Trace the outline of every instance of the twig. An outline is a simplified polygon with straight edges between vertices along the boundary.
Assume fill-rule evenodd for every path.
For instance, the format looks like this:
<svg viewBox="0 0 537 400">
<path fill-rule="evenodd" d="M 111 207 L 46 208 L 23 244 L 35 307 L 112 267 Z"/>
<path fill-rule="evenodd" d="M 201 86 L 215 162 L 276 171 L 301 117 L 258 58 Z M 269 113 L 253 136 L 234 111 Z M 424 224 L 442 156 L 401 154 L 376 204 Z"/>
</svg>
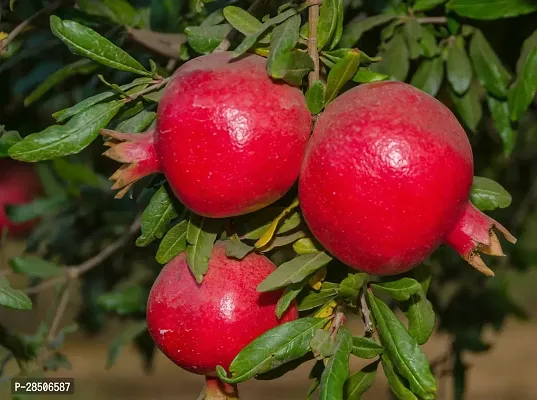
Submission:
<svg viewBox="0 0 537 400">
<path fill-rule="evenodd" d="M 50 279 L 36 286 L 26 289 L 24 293 L 37 293 L 54 286 L 59 283 L 66 280 L 71 281 L 79 278 L 79 277 L 100 264 L 114 253 L 128 243 L 132 236 L 137 233 L 141 225 L 141 217 L 138 217 L 131 225 L 126 233 L 121 237 L 106 247 L 98 254 L 81 264 L 74 266 L 66 267 L 65 272 L 61 275 Z"/>
<path fill-rule="evenodd" d="M 364 284 L 360 294 L 360 300 L 362 315 L 366 332 L 366 336 L 371 336 L 373 332 L 373 324 L 371 318 L 371 313 L 369 308 L 365 297 L 367 289 L 366 285 Z"/>
<path fill-rule="evenodd" d="M 319 59 L 319 55 L 317 45 L 317 34 L 319 15 L 319 11 L 320 7 L 317 3 L 313 5 L 308 8 L 308 53 L 312 59 L 314 63 L 314 70 L 309 73 L 308 78 L 308 86 L 312 87 L 315 82 L 319 79 L 319 70 L 320 66 Z"/>
<path fill-rule="evenodd" d="M 131 39 L 141 44 L 147 48 L 169 58 L 176 60 L 180 59 L 180 50 L 182 45 L 186 43 L 186 35 L 182 34 L 174 34 L 155 32 L 143 29 L 135 29 L 128 27 L 127 31 Z"/>
<path fill-rule="evenodd" d="M 169 77 L 159 81 L 155 84 L 146 88 L 146 89 L 142 90 L 131 95 L 130 95 L 124 99 L 122 101 L 126 103 L 131 101 L 139 97 L 148 93 L 156 90 L 165 85 L 170 79 Z"/>
<path fill-rule="evenodd" d="M 52 3 L 51 3 L 46 7 L 40 10 L 22 22 L 17 26 L 9 33 L 8 37 L 0 41 L 0 53 L 4 51 L 13 40 L 34 20 L 43 14 L 51 12 L 60 6 L 64 0 L 58 0 Z"/>
<path fill-rule="evenodd" d="M 47 338 L 47 342 L 52 341 L 55 337 L 64 314 L 67 308 L 69 301 L 70 296 L 75 282 L 74 279 L 69 279 L 64 289 L 57 308 L 48 333 Z"/>
<path fill-rule="evenodd" d="M 447 18 L 445 17 L 423 17 L 421 18 L 417 18 L 417 21 L 421 24 L 428 24 L 426 23 L 435 24 L 443 24 L 447 23 Z"/>
<path fill-rule="evenodd" d="M 335 335 L 336 335 L 340 327 L 340 326 L 344 324 L 346 320 L 346 316 L 343 311 L 343 307 L 339 306 L 338 306 L 331 326 L 330 327 L 329 331 L 331 335 L 333 340 L 335 339 Z"/>
</svg>

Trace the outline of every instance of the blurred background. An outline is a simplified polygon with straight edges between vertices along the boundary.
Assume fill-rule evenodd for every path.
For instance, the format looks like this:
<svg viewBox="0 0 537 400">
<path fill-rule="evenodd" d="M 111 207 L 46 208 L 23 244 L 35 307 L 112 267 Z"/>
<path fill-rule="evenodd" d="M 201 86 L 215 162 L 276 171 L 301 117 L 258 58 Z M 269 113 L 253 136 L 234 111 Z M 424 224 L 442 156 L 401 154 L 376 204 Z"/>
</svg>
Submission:
<svg viewBox="0 0 537 400">
<path fill-rule="evenodd" d="M 450 250 L 442 248 L 427 261 L 434 273 L 430 296 L 437 312 L 437 331 L 424 347 L 439 380 L 439 399 L 451 399 L 464 387 L 467 399 L 512 399 L 537 400 L 537 380 L 533 375 L 537 368 L 537 165 L 537 108 L 536 101 L 518 122 L 507 152 L 504 138 L 500 138 L 482 96 L 477 108 L 470 111 L 477 120 L 474 129 L 467 130 L 475 155 L 475 174 L 497 180 L 512 196 L 512 204 L 507 208 L 495 210 L 489 214 L 508 228 L 519 240 L 515 246 L 502 241 L 507 258 L 486 260 L 496 274 L 496 278 L 484 278 Z M 161 266 L 154 261 L 155 243 L 143 248 L 135 247 L 133 237 L 129 244 L 84 277 L 71 298 L 60 327 L 68 327 L 60 354 L 56 357 L 50 376 L 75 376 L 76 392 L 72 399 L 130 399 L 137 400 L 196 399 L 204 379 L 180 370 L 155 349 L 147 333 L 133 339 L 126 333 L 133 322 L 143 321 L 146 295 Z M 39 209 L 40 222 L 27 238 L 4 238 L 0 254 L 0 274 L 5 273 L 14 288 L 25 288 L 39 279 L 10 273 L 7 259 L 24 254 L 36 254 L 64 265 L 79 265 L 120 235 L 147 204 L 161 178 L 145 179 L 132 197 L 115 201 L 107 178 L 118 165 L 100 156 L 103 150 L 102 140 L 98 139 L 79 155 L 35 166 L 51 201 Z M 36 19 L 0 57 L 0 132 L 16 130 L 23 136 L 40 131 L 54 123 L 51 114 L 107 89 L 103 81 L 121 84 L 129 83 L 133 76 L 90 63 L 84 64 L 50 33 L 47 15 Z M 76 20 L 95 29 L 147 65 L 149 57 L 155 60 L 161 73 L 166 76 L 185 60 L 197 53 L 185 45 L 177 57 L 172 58 L 131 32 L 135 29 L 170 34 L 166 50 L 177 49 L 184 38 L 180 35 L 186 26 L 197 25 L 212 12 L 230 2 L 219 1 L 208 4 L 201 12 L 195 10 L 195 1 L 168 2 L 164 1 L 131 0 L 142 21 L 126 29 L 114 15 L 89 6 L 74 8 L 72 2 L 66 2 L 54 12 L 63 18 Z M 523 41 L 537 29 L 537 17 L 533 14 L 512 19 L 470 22 L 483 31 L 507 69 L 515 72 Z M 30 311 L 15 311 L 0 307 L 0 325 L 20 337 L 35 337 L 42 321 L 51 321 L 51 311 L 58 300 L 57 288 L 51 287 L 32 295 L 35 307 Z M 312 364 L 308 363 L 275 381 L 249 381 L 240 386 L 243 399 L 303 399 L 310 384 L 307 377 Z M 0 31 L 8 31 L 51 2 L 36 0 L 17 0 L 13 12 L 9 11 L 9 0 L 0 0 Z M 345 1 L 349 20 L 361 13 L 371 15 L 401 6 L 405 1 L 350 1 Z M 374 56 L 379 46 L 382 28 L 368 31 L 359 42 L 359 47 Z M 380 372 L 374 387 L 366 394 L 365 399 L 390 399 L 390 394 Z M 460 105 L 453 104 L 446 80 L 437 95 L 460 116 Z M 18 373 L 17 364 L 10 362 L 2 365 L 0 378 Z M 348 325 L 358 335 L 364 330 L 360 320 L 351 318 Z M 134 114 L 134 105 L 112 122 L 117 125 Z M 9 383 L 0 383 L 0 399 L 9 398 Z M 420 64 L 414 59 L 410 66 L 409 78 Z M 353 358 L 353 369 L 361 368 L 361 360 Z M 280 3 L 267 1 L 265 5 L 269 10 Z M 144 107 L 149 113 L 156 109 L 155 104 Z M 0 345 L 0 362 L 7 353 Z M 430 15 L 444 15 L 442 7 Z"/>
</svg>

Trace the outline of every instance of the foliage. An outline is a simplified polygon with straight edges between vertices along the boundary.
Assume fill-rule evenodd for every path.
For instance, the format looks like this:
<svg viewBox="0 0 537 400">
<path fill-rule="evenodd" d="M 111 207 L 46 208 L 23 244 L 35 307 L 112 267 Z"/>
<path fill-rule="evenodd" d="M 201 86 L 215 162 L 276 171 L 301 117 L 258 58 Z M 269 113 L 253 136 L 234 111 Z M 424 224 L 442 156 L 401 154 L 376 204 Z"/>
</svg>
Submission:
<svg viewBox="0 0 537 400">
<path fill-rule="evenodd" d="M 162 265 L 186 250 L 188 263 L 198 282 L 202 282 L 215 239 L 226 239 L 227 256 L 240 259 L 252 252 L 267 254 L 280 267 L 257 287 L 260 292 L 286 288 L 276 310 L 279 317 L 296 298 L 303 318 L 266 332 L 243 350 L 227 370 L 218 368 L 220 379 L 235 383 L 251 378 L 270 379 L 316 357 L 311 374 L 314 383 L 308 396 L 318 389 L 321 399 L 357 399 L 374 384 L 379 362 L 395 396 L 400 399 L 435 399 L 436 379 L 420 347 L 437 327 L 452 336 L 451 362 L 458 399 L 464 392 L 463 353 L 488 350 L 481 334 L 488 325 L 499 330 L 507 317 L 526 317 L 514 300 L 504 272 L 510 267 L 522 271 L 535 264 L 534 236 L 523 236 L 532 231 L 537 210 L 533 207 L 537 125 L 537 28 L 535 3 L 521 0 L 476 1 L 472 0 L 324 0 L 318 11 L 317 47 L 320 63 L 319 77 L 308 85 L 306 77 L 317 65 L 307 49 L 309 8 L 316 3 L 198 1 L 88 0 L 69 6 L 69 2 L 29 1 L 1 2 L 0 31 L 12 32 L 19 23 L 38 13 L 27 28 L 11 39 L 0 33 L 0 83 L 5 90 L 1 99 L 0 156 L 35 163 L 46 192 L 31 204 L 7 209 L 14 221 L 42 218 L 27 240 L 25 254 L 10 260 L 10 272 L 31 277 L 29 289 L 13 289 L 6 276 L 0 275 L 0 305 L 25 310 L 32 306 L 28 294 L 55 285 L 60 300 L 69 297 L 74 279 L 80 279 L 81 307 L 77 317 L 80 328 L 89 333 L 99 332 L 108 316 L 128 320 L 127 329 L 111 345 L 107 364 L 111 367 L 125 344 L 134 341 L 147 367 L 151 365 L 155 345 L 146 339 L 145 302 L 149 290 Z M 267 57 L 267 72 L 272 78 L 303 89 L 311 113 L 318 114 L 341 93 L 357 84 L 390 79 L 410 82 L 451 107 L 467 129 L 474 150 L 476 173 L 470 199 L 480 210 L 494 211 L 512 230 L 522 233 L 522 245 L 508 248 L 510 257 L 495 263 L 497 277 L 489 281 L 466 266 L 462 260 L 441 248 L 423 265 L 402 276 L 381 279 L 352 271 L 328 255 L 309 233 L 301 217 L 295 189 L 280 201 L 258 212 L 232 219 L 238 233 L 227 238 L 224 222 L 201 217 L 185 209 L 170 194 L 162 175 L 143 179 L 131 189 L 128 198 L 116 201 L 104 177 L 115 167 L 100 156 L 103 144 L 98 132 L 106 127 L 124 132 L 141 132 L 154 123 L 157 103 L 173 70 L 190 58 L 231 46 L 235 58 L 249 51 Z M 70 329 L 59 330 L 55 317 L 30 337 L 13 332 L 0 324 L 0 343 L 26 374 L 49 369 L 54 361 L 65 357 L 56 351 Z M 342 323 L 347 310 L 364 316 L 364 335 L 348 331 Z M 349 371 L 350 355 L 375 360 L 355 374 Z M 391 309 L 398 307 L 406 317 L 406 327 Z M 42 348 L 51 358 L 38 358 Z"/>
</svg>

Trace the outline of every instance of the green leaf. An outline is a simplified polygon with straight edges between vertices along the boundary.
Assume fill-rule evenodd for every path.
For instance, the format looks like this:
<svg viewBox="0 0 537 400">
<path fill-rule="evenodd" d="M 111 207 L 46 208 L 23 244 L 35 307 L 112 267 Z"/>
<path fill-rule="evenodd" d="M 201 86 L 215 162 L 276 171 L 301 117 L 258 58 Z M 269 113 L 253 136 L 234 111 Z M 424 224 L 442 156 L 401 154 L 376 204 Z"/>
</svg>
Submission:
<svg viewBox="0 0 537 400">
<path fill-rule="evenodd" d="M 375 72 L 368 68 L 360 67 L 357 72 L 353 78 L 353 81 L 359 83 L 368 83 L 372 82 L 383 81 L 389 79 L 389 76 L 385 74 Z"/>
<path fill-rule="evenodd" d="M 363 16 L 359 15 L 353 19 L 345 26 L 342 37 L 340 41 L 340 47 L 347 48 L 353 47 L 359 40 L 364 33 L 376 27 L 387 23 L 397 17 L 396 15 L 380 14 L 381 15 L 372 16 L 364 19 Z"/>
<path fill-rule="evenodd" d="M 204 217 L 191 213 L 190 216 L 187 229 L 187 240 L 188 244 L 186 252 L 188 265 L 198 283 L 202 282 L 204 276 L 208 269 L 209 261 L 218 232 L 220 227 L 221 221 Z"/>
<path fill-rule="evenodd" d="M 396 33 L 393 37 L 387 44 L 385 49 L 382 54 L 382 61 L 372 65 L 372 70 L 379 73 L 388 75 L 392 80 L 405 81 L 410 68 L 408 48 L 404 39 L 400 33 Z"/>
<path fill-rule="evenodd" d="M 400 308 L 405 314 L 408 320 L 408 332 L 416 341 L 420 345 L 425 344 L 434 331 L 436 316 L 431 302 L 427 299 L 423 289 L 409 297 L 410 299 L 400 304 Z"/>
<path fill-rule="evenodd" d="M 62 122 L 75 115 L 105 100 L 107 100 L 117 95 L 117 92 L 113 91 L 107 91 L 94 96 L 92 96 L 82 101 L 71 107 L 57 112 L 52 115 L 58 122 Z M 123 85 L 119 87 L 123 91 L 127 91 L 130 89 L 146 85 L 152 81 L 152 78 L 138 78 L 129 84 Z"/>
<path fill-rule="evenodd" d="M 412 78 L 410 83 L 414 86 L 435 97 L 440 88 L 444 78 L 444 64 L 441 57 L 437 57 L 430 59 L 424 59 L 421 63 L 416 72 Z"/>
<path fill-rule="evenodd" d="M 245 227 L 241 227 L 240 237 L 244 239 L 250 239 L 254 240 L 262 237 L 272 224 L 274 220 L 278 218 L 286 208 L 284 207 L 269 207 L 259 212 L 253 217 L 248 215 L 239 219 L 240 225 L 241 223 Z M 275 233 L 276 234 L 282 234 L 292 230 L 299 226 L 301 220 L 300 215 L 296 210 L 292 210 L 279 220 Z"/>
<path fill-rule="evenodd" d="M 143 21 L 135 8 L 126 0 L 79 0 L 77 4 L 81 10 L 89 14 L 103 17 L 115 23 L 132 27 L 139 26 Z"/>
<path fill-rule="evenodd" d="M 297 254 L 301 255 L 306 254 L 315 253 L 321 251 L 315 245 L 313 241 L 309 238 L 304 238 L 297 241 L 293 244 L 293 248 Z"/>
<path fill-rule="evenodd" d="M 33 220 L 38 217 L 57 212 L 69 206 L 68 198 L 64 195 L 60 195 L 52 198 L 39 198 L 29 203 L 17 205 L 6 205 L 5 208 L 6 213 L 12 222 L 20 223 Z"/>
<path fill-rule="evenodd" d="M 330 400 L 343 399 L 344 389 L 345 383 L 350 374 L 349 367 L 349 360 L 352 347 L 352 336 L 348 330 L 342 325 L 338 331 L 334 345 L 334 353 L 330 358 L 322 374 L 320 385 L 320 400 Z"/>
<path fill-rule="evenodd" d="M 152 31 L 161 32 L 177 32 L 180 28 L 179 22 L 182 17 L 184 3 L 182 2 L 170 0 L 153 0 L 149 3 L 151 4 L 150 13 L 150 27 Z"/>
<path fill-rule="evenodd" d="M 108 369 L 112 367 L 115 363 L 121 352 L 123 348 L 137 337 L 143 333 L 147 330 L 147 325 L 145 320 L 139 321 L 133 323 L 111 342 L 108 350 L 107 363 L 106 368 Z"/>
<path fill-rule="evenodd" d="M 120 315 L 126 315 L 136 313 L 143 313 L 146 307 L 147 291 L 139 285 L 133 286 L 126 286 L 101 295 L 96 299 L 99 305 L 109 312 L 114 312 Z"/>
<path fill-rule="evenodd" d="M 519 120 L 524 112 L 526 111 L 535 97 L 537 90 L 537 46 L 535 46 L 528 55 L 522 73 L 518 78 L 515 84 L 511 89 L 509 93 L 509 108 L 511 111 L 511 119 L 515 121 Z"/>
<path fill-rule="evenodd" d="M 249 379 L 257 375 L 274 369 L 282 365 L 299 358 L 308 353 L 310 349 L 309 345 L 316 331 L 325 325 L 328 319 L 312 318 L 302 318 L 280 325 L 266 332 L 254 340 L 243 349 L 235 358 L 229 366 L 229 371 L 233 377 L 228 378 L 224 369 L 220 366 L 217 367 L 217 373 L 220 379 L 229 383 L 238 383 Z"/>
<path fill-rule="evenodd" d="M 329 357 L 333 355 L 336 347 L 336 343 L 332 340 L 332 336 L 331 332 L 321 328 L 316 331 L 310 343 L 311 350 L 316 359 L 321 360 Z"/>
<path fill-rule="evenodd" d="M 262 253 L 266 253 L 272 250 L 277 247 L 285 246 L 294 242 L 306 236 L 305 232 L 301 230 L 285 235 L 273 236 L 270 242 L 266 245 L 260 250 Z"/>
<path fill-rule="evenodd" d="M 410 296 L 420 291 L 421 290 L 421 286 L 418 281 L 407 277 L 405 277 L 400 279 L 393 281 L 378 283 L 371 284 L 372 288 L 373 288 L 383 293 L 388 295 L 394 299 L 401 301 L 408 300 Z"/>
<path fill-rule="evenodd" d="M 537 11 L 537 3 L 533 1 L 521 0 L 489 0 L 485 1 L 479 0 L 451 0 L 447 3 L 447 7 L 463 17 L 467 17 L 475 19 L 489 20 L 513 17 L 528 14 Z"/>
<path fill-rule="evenodd" d="M 351 353 L 356 356 L 360 358 L 366 359 L 370 359 L 375 357 L 383 353 L 385 348 L 373 339 L 365 337 L 352 337 L 353 345 Z"/>
<path fill-rule="evenodd" d="M 409 59 L 417 59 L 421 54 L 421 47 L 420 43 L 422 36 L 422 32 L 423 30 L 417 18 L 410 18 L 405 24 L 403 28 L 403 32 L 406 40 L 409 52 Z"/>
<path fill-rule="evenodd" d="M 314 66 L 313 60 L 311 58 L 308 54 L 297 50 L 292 50 L 292 51 L 281 54 L 274 60 L 271 66 L 271 76 L 276 79 L 281 79 L 292 85 L 297 86 L 301 84 L 303 79 L 306 74 L 313 70 Z"/>
<path fill-rule="evenodd" d="M 335 4 L 337 11 L 337 17 L 335 30 L 328 45 L 328 50 L 332 50 L 336 48 L 341 39 L 343 33 L 344 25 L 344 5 L 342 0 L 335 0 Z"/>
<path fill-rule="evenodd" d="M 52 159 L 78 153 L 88 146 L 99 134 L 99 130 L 106 126 L 124 104 L 123 102 L 110 102 L 112 103 L 97 104 L 76 115 L 64 125 L 53 125 L 40 132 L 28 135 L 22 140 L 18 142 L 9 149 L 9 155 L 15 159 L 28 162 L 32 162 Z"/>
<path fill-rule="evenodd" d="M 281 23 L 285 21 L 297 13 L 296 9 L 292 8 L 285 11 L 278 15 L 263 22 L 260 28 L 253 34 L 246 37 L 241 43 L 233 52 L 233 58 L 236 58 L 248 51 L 269 28 L 273 26 Z"/>
<path fill-rule="evenodd" d="M 312 291 L 302 299 L 299 305 L 299 311 L 304 311 L 312 309 L 323 305 L 327 302 L 334 298 L 338 295 L 337 287 L 340 285 L 329 282 L 324 281 L 320 291 Z"/>
<path fill-rule="evenodd" d="M 436 396 L 436 386 L 435 379 L 431 371 L 426 357 L 418 345 L 414 338 L 409 335 L 405 327 L 397 318 L 387 305 L 368 291 L 368 298 L 380 338 L 385 350 L 384 354 L 394 363 L 396 371 L 408 380 L 411 390 L 416 394 L 425 400 L 434 399 Z"/>
<path fill-rule="evenodd" d="M 298 295 L 307 284 L 307 279 L 299 283 L 290 285 L 286 287 L 285 291 L 279 299 L 276 306 L 276 315 L 279 320 L 284 313 L 288 309 L 292 302 Z"/>
<path fill-rule="evenodd" d="M 479 86 L 475 84 L 472 84 L 465 94 L 461 96 L 457 95 L 454 91 L 450 91 L 450 97 L 459 115 L 464 123 L 471 131 L 475 132 L 482 117 L 482 108 L 479 93 Z"/>
<path fill-rule="evenodd" d="M 254 246 L 251 246 L 243 242 L 236 237 L 233 237 L 225 242 L 226 250 L 226 256 L 235 258 L 240 260 L 244 258 L 248 254 L 254 250 Z"/>
<path fill-rule="evenodd" d="M 5 131 L 3 125 L 0 125 L 0 157 L 7 157 L 8 155 L 9 148 L 22 139 L 20 135 L 17 131 Z"/>
<path fill-rule="evenodd" d="M 432 268 L 428 265 L 422 264 L 412 269 L 411 273 L 412 277 L 419 282 L 422 287 L 424 293 L 426 294 L 428 291 L 432 277 Z"/>
<path fill-rule="evenodd" d="M 317 80 L 310 86 L 306 92 L 305 96 L 307 104 L 311 114 L 315 115 L 320 113 L 324 107 L 324 86 L 321 80 Z"/>
<path fill-rule="evenodd" d="M 510 194 L 498 183 L 488 178 L 476 176 L 474 176 L 470 196 L 471 202 L 479 209 L 483 211 L 491 211 L 498 208 L 506 208 L 511 204 L 512 198 Z"/>
<path fill-rule="evenodd" d="M 253 35 L 261 28 L 262 24 L 259 20 L 246 11 L 239 7 L 233 6 L 228 6 L 223 9 L 223 13 L 226 19 L 233 27 L 235 29 L 241 33 L 246 36 Z M 260 43 L 268 43 L 268 40 L 260 40 Z"/>
<path fill-rule="evenodd" d="M 473 72 L 471 63 L 465 49 L 461 47 L 456 42 L 447 48 L 447 78 L 455 92 L 460 95 L 464 94 L 469 88 L 472 80 Z"/>
<path fill-rule="evenodd" d="M 481 31 L 476 29 L 470 42 L 469 52 L 477 75 L 480 81 L 489 92 L 498 97 L 507 97 L 507 88 L 511 80 L 511 76 L 502 64 L 501 61 Z"/>
<path fill-rule="evenodd" d="M 295 47 L 298 42 L 300 25 L 300 15 L 295 14 L 281 24 L 275 27 L 272 33 L 270 44 L 270 49 L 267 61 L 267 70 L 270 76 L 272 76 L 272 66 L 275 60 L 283 54 L 291 51 Z"/>
<path fill-rule="evenodd" d="M 85 164 L 70 162 L 63 158 L 53 160 L 52 164 L 55 173 L 64 181 L 68 184 L 70 188 L 78 194 L 80 191 L 80 186 L 86 185 L 91 187 L 100 188 L 108 188 L 108 184 L 103 185 L 104 178 L 103 178 L 96 174 L 94 170 L 89 166 Z"/>
<path fill-rule="evenodd" d="M 262 292 L 277 290 L 290 284 L 299 282 L 330 262 L 332 258 L 324 252 L 318 252 L 304 255 L 300 255 L 291 260 L 280 265 L 277 270 L 273 272 L 257 286 L 257 291 Z"/>
<path fill-rule="evenodd" d="M 321 3 L 319 10 L 319 14 L 317 34 L 317 46 L 320 51 L 328 44 L 330 40 L 333 36 L 336 30 L 338 19 L 338 9 L 337 2 L 341 2 L 341 0 L 326 0 Z"/>
<path fill-rule="evenodd" d="M 422 36 L 420 44 L 421 49 L 421 53 L 424 57 L 431 58 L 440 55 L 440 51 L 435 34 L 436 33 L 434 28 L 429 27 L 425 26 L 422 30 Z"/>
<path fill-rule="evenodd" d="M 335 65 L 330 71 L 328 75 L 325 96 L 325 104 L 330 103 L 337 95 L 347 82 L 353 78 L 357 71 L 360 61 L 360 51 L 356 50 L 351 50 L 339 61 Z"/>
<path fill-rule="evenodd" d="M 344 392 L 344 400 L 360 400 L 363 394 L 367 392 L 373 385 L 376 379 L 377 369 L 379 361 L 374 362 L 369 364 L 349 377 L 345 383 Z"/>
<path fill-rule="evenodd" d="M 438 6 L 446 2 L 446 0 L 417 0 L 412 7 L 412 9 L 416 12 L 423 11 L 427 11 L 433 9 Z"/>
<path fill-rule="evenodd" d="M 140 112 L 134 116 L 120 123 L 115 130 L 119 132 L 130 133 L 136 133 L 143 132 L 155 119 L 157 114 L 155 112 L 146 110 L 145 109 Z"/>
<path fill-rule="evenodd" d="M 12 288 L 9 282 L 6 277 L 0 275 L 0 306 L 4 306 L 10 308 L 24 310 L 28 310 L 32 309 L 32 303 L 29 297 L 25 293 L 20 290 Z"/>
<path fill-rule="evenodd" d="M 488 95 L 487 100 L 488 106 L 494 121 L 494 125 L 503 144 L 503 153 L 506 157 L 510 156 L 514 149 L 516 141 L 516 132 L 511 124 L 508 102 L 500 100 Z"/>
<path fill-rule="evenodd" d="M 341 281 L 338 291 L 340 296 L 346 298 L 357 299 L 362 286 L 367 280 L 367 274 L 363 273 L 356 273 L 352 274 L 348 274 L 346 278 Z"/>
<path fill-rule="evenodd" d="M 78 55 L 85 57 L 112 68 L 141 75 L 149 76 L 152 74 L 145 69 L 142 65 L 127 53 L 93 30 L 74 21 L 62 20 L 58 17 L 53 15 L 50 18 L 50 22 L 52 33 L 68 46 L 70 51 Z"/>
<path fill-rule="evenodd" d="M 32 277 L 45 278 L 50 278 L 62 274 L 65 270 L 60 266 L 52 262 L 46 261 L 38 257 L 32 256 L 22 256 L 9 259 L 9 264 L 14 272 Z"/>
<path fill-rule="evenodd" d="M 393 363 L 390 360 L 388 356 L 382 355 L 381 359 L 384 372 L 391 390 L 395 396 L 399 400 L 420 400 L 408 389 L 407 385 L 399 375 L 395 371 Z"/>
<path fill-rule="evenodd" d="M 223 24 L 210 26 L 193 26 L 185 28 L 185 34 L 187 35 L 188 43 L 197 53 L 203 54 L 207 54 L 215 50 L 218 46 L 226 37 L 232 29 L 231 25 L 227 24 Z"/>
<path fill-rule="evenodd" d="M 71 77 L 79 74 L 83 75 L 90 74 L 100 66 L 86 59 L 83 59 L 67 65 L 61 68 L 48 77 L 33 90 L 24 100 L 24 106 L 27 107 L 39 99 L 49 91 L 60 83 Z"/>
<path fill-rule="evenodd" d="M 183 220 L 170 229 L 163 238 L 160 244 L 155 259 L 161 264 L 166 264 L 186 249 L 187 245 L 186 238 L 188 222 L 187 220 Z"/>
<path fill-rule="evenodd" d="M 517 61 L 516 68 L 516 75 L 523 75 L 524 67 L 527 61 L 528 57 L 530 53 L 537 45 L 537 30 L 535 30 L 523 43 L 521 48 L 520 55 Z"/>
<path fill-rule="evenodd" d="M 151 199 L 149 204 L 144 211 L 142 215 L 141 235 L 136 240 L 136 245 L 140 247 L 144 247 L 148 245 L 156 239 L 162 238 L 168 227 L 171 220 L 178 216 L 171 199 L 167 191 L 164 186 L 161 186 Z"/>
</svg>

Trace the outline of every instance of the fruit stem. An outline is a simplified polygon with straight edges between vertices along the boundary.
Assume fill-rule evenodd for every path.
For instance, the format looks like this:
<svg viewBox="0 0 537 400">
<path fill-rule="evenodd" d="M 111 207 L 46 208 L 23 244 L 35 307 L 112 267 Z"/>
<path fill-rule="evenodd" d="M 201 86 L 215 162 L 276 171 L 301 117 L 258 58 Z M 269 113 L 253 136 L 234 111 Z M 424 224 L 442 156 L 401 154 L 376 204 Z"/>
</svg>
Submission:
<svg viewBox="0 0 537 400">
<path fill-rule="evenodd" d="M 319 57 L 317 45 L 317 35 L 319 15 L 320 6 L 318 4 L 314 4 L 308 8 L 308 53 L 312 59 L 314 63 L 314 70 L 309 73 L 308 78 L 308 86 L 311 87 L 319 78 L 319 70 L 320 66 L 319 61 Z"/>
<path fill-rule="evenodd" d="M 199 400 L 238 400 L 239 398 L 238 389 L 236 384 L 228 384 L 223 382 L 216 377 L 206 376 L 206 383 Z"/>
</svg>

